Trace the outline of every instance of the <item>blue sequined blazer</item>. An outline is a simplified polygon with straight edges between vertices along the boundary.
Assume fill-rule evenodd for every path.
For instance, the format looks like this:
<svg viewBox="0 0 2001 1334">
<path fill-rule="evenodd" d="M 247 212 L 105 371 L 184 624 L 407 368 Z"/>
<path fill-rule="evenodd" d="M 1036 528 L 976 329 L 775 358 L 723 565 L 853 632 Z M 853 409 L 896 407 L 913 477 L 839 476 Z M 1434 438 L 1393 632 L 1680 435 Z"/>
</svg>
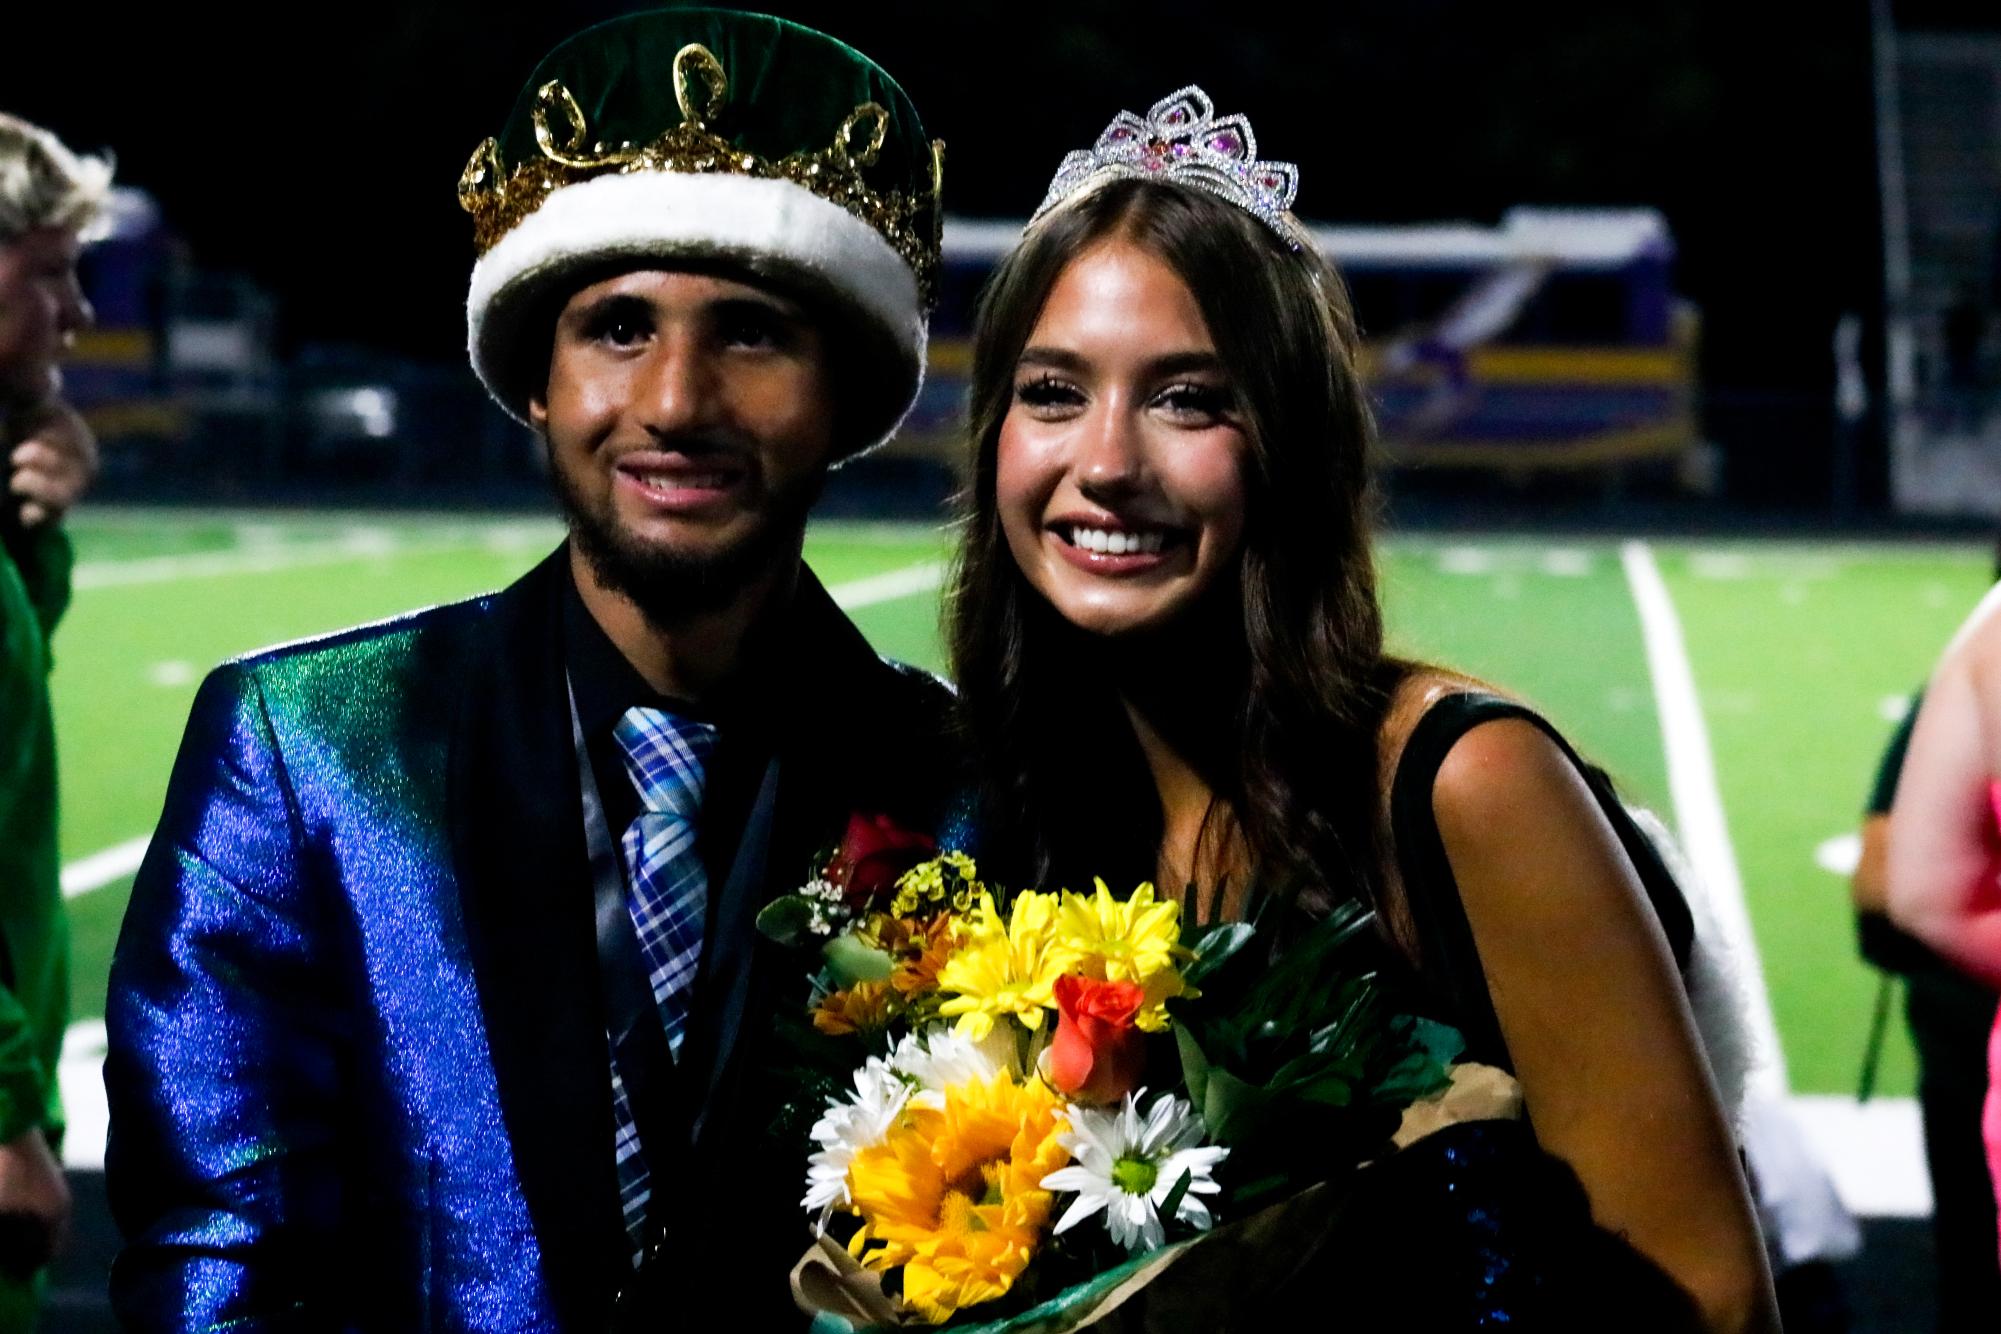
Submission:
<svg viewBox="0 0 2001 1334">
<path fill-rule="evenodd" d="M 108 1003 L 109 1191 L 127 1246 L 113 1267 L 113 1301 L 127 1329 L 601 1330 L 631 1269 L 614 1179 L 606 1030 L 561 654 L 562 551 L 504 592 L 228 663 L 201 687 L 114 958 Z M 774 1005 L 802 1002 L 803 970 L 753 931 L 755 908 L 799 883 L 815 851 L 833 844 L 851 810 L 873 810 L 936 829 L 948 791 L 943 688 L 933 678 L 882 661 L 808 574 L 782 631 L 769 690 L 777 800 L 747 825 L 714 910 L 688 1043 L 674 1074 L 678 1156 L 653 1175 L 681 1229 L 670 1237 L 691 1320 L 711 1298 L 736 1328 L 781 1328 L 792 1322 L 784 1274 L 804 1247 L 800 1162 L 770 1150 L 770 1079 L 761 1075 Z"/>
</svg>

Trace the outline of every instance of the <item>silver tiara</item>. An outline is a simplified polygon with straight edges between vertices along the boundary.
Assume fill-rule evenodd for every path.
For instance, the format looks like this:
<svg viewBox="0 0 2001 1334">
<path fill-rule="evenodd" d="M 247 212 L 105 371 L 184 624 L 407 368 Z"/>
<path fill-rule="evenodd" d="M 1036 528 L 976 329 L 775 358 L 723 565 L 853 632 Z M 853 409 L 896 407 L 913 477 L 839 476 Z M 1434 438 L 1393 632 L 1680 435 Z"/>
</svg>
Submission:
<svg viewBox="0 0 2001 1334">
<path fill-rule="evenodd" d="M 1199 86 L 1190 85 L 1155 103 L 1144 119 L 1122 110 L 1088 151 L 1073 151 L 1064 158 L 1031 224 L 1073 196 L 1116 178 L 1163 179 L 1206 190 L 1247 211 L 1271 228 L 1293 249 L 1300 249 L 1298 225 L 1289 213 L 1298 188 L 1298 167 L 1286 162 L 1258 161 L 1254 132 L 1243 115 L 1215 118 L 1212 100 Z"/>
</svg>

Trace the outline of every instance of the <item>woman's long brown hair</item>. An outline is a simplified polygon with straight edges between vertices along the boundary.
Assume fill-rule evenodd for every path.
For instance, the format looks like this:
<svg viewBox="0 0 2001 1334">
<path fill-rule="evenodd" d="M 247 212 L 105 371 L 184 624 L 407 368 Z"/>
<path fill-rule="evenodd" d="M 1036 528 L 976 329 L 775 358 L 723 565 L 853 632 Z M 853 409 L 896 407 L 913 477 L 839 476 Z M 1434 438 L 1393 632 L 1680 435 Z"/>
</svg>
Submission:
<svg viewBox="0 0 2001 1334">
<path fill-rule="evenodd" d="M 1088 883 L 1087 876 L 1152 878 L 1162 830 L 1158 800 L 1123 704 L 1152 672 L 1172 673 L 1180 706 L 1169 719 L 1149 716 L 1226 804 L 1259 894 L 1323 903 L 1353 894 L 1373 898 L 1380 856 L 1377 732 L 1400 664 L 1386 658 L 1371 543 L 1373 423 L 1358 375 L 1356 327 L 1340 276 L 1312 247 L 1294 251 L 1248 213 L 1198 190 L 1155 182 L 1119 181 L 1041 221 L 990 277 L 976 313 L 969 419 L 976 454 L 948 615 L 948 636 L 969 741 L 986 777 L 990 843 L 1012 875 L 1040 885 Z M 1115 237 L 1137 245 L 1176 271 L 1194 296 L 1229 377 L 1236 414 L 1247 437 L 1245 539 L 1234 585 L 1216 589 L 1173 630 L 1151 642 L 1107 644 L 1069 626 L 1025 580 L 1004 539 L 996 498 L 997 440 L 1013 397 L 1017 361 L 1064 266 L 1097 242 Z"/>
</svg>

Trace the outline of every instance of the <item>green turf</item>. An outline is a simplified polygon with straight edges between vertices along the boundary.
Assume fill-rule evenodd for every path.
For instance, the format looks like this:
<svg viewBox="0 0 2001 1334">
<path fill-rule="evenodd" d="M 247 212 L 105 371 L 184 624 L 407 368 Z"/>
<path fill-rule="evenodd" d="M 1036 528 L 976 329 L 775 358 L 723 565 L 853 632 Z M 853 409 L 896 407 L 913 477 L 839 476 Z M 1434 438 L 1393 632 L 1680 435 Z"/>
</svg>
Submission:
<svg viewBox="0 0 2001 1334">
<path fill-rule="evenodd" d="M 554 522 L 480 522 L 321 518 L 114 516 L 82 519 L 72 528 L 81 567 L 75 601 L 58 635 L 53 689 L 62 753 L 64 858 L 73 860 L 151 831 L 179 737 L 200 676 L 228 656 L 500 587 L 523 572 L 561 537 Z M 827 525 L 812 534 L 807 558 L 830 586 L 943 556 L 942 538 L 922 530 Z M 127 879 L 71 901 L 75 970 L 73 1013 L 81 1017 L 102 1013 L 105 971 L 130 884 Z M 858 610 L 856 619 L 884 650 L 935 667 L 935 601 L 921 595 Z M 281 554 L 302 563 L 231 572 L 186 562 L 191 558 L 257 559 Z"/>
<path fill-rule="evenodd" d="M 1796 1089 L 1827 1092 L 1852 1089 L 1875 979 L 1855 959 L 1842 881 L 1814 865 L 1815 847 L 1850 830 L 1887 728 L 1881 701 L 1909 690 L 1987 580 L 1986 553 L 1965 549 L 1668 546 L 1659 558 L 1681 617 L 1712 738 L 1722 792 Z M 500 586 L 532 564 L 559 536 L 553 522 L 447 517 L 126 513 L 88 515 L 74 527 L 82 564 L 75 606 L 57 641 L 56 703 L 63 755 L 65 857 L 72 860 L 149 832 L 198 675 L 232 654 Z M 1639 799 L 1664 811 L 1668 800 L 1661 739 L 1637 617 L 1612 543 L 1401 539 L 1385 546 L 1382 581 L 1393 641 L 1401 651 L 1450 664 L 1528 697 Z M 808 560 L 830 586 L 944 558 L 948 538 L 938 530 L 822 525 L 809 536 Z M 72 900 L 78 1016 L 101 1014 L 104 974 L 129 881 Z M 857 623 L 885 653 L 940 669 L 936 594 L 925 592 L 855 609 Z M 1884 1091 L 1908 1091 L 1909 1057 L 1894 1041 Z"/>
<path fill-rule="evenodd" d="M 1382 563 L 1384 604 L 1393 648 L 1405 654 L 1451 666 L 1519 695 L 1550 717 L 1583 753 L 1613 773 L 1631 798 L 1664 810 L 1668 797 L 1660 734 L 1641 634 L 1616 551 L 1610 547 L 1526 543 L 1399 542 L 1390 544 Z"/>
<path fill-rule="evenodd" d="M 1660 564 L 1680 614 L 1712 742 L 1719 784 L 1794 1088 L 1828 1092 L 1854 1091 L 1879 977 L 1856 956 L 1845 879 L 1817 866 L 1816 849 L 1827 839 L 1854 831 L 1892 724 L 1883 707 L 1919 686 L 1944 643 L 1992 581 L 1986 550 L 1820 549 L 1764 546 L 1664 550 Z M 1892 1024 L 1881 1082 L 1885 1091 L 1910 1091 L 1912 1060 L 1901 1022 Z"/>
</svg>

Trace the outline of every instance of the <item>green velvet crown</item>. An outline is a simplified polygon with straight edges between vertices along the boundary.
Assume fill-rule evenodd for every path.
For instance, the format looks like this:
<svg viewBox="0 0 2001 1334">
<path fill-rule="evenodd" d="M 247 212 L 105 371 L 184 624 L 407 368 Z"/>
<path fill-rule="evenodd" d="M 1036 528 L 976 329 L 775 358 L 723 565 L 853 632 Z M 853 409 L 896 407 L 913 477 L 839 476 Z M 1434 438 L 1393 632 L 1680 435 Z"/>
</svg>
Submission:
<svg viewBox="0 0 2001 1334">
<path fill-rule="evenodd" d="M 501 135 L 480 145 L 460 182 L 461 204 L 474 216 L 477 248 L 483 255 L 561 187 L 605 174 L 642 172 L 721 173 L 788 180 L 843 208 L 879 233 L 911 268 L 927 305 L 934 297 L 942 220 L 938 200 L 943 145 L 928 140 L 913 105 L 896 81 L 863 54 L 825 34 L 770 16 L 709 9 L 676 9 L 636 13 L 599 24 L 565 41 L 542 60 L 520 95 Z"/>
</svg>

